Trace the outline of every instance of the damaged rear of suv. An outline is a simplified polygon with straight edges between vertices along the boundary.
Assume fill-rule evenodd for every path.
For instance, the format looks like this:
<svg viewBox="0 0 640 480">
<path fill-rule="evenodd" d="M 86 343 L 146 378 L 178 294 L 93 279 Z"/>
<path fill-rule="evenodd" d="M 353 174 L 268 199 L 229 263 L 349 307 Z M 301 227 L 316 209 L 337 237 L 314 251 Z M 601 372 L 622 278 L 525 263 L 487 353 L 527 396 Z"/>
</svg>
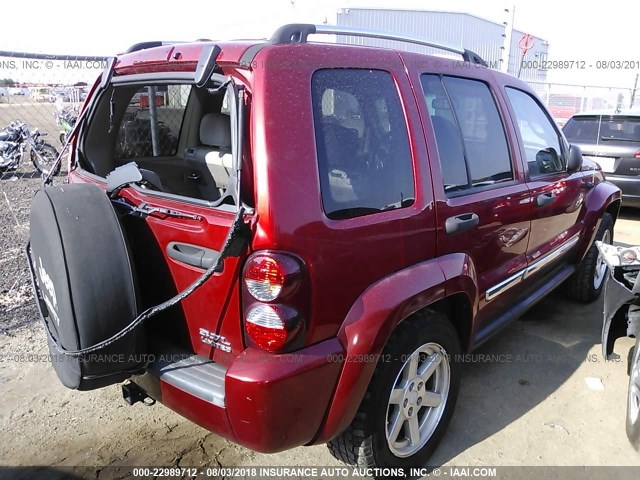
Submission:
<svg viewBox="0 0 640 480">
<path fill-rule="evenodd" d="M 72 138 L 68 184 L 42 189 L 33 200 L 29 255 L 38 300 L 58 376 L 67 387 L 84 391 L 126 381 L 125 396 L 131 403 L 148 396 L 221 436 L 263 453 L 326 442 L 337 459 L 362 466 L 423 466 L 441 439 L 454 410 L 461 374 L 460 354 L 480 344 L 556 287 L 566 282 L 571 297 L 592 302 L 601 292 L 592 240 L 610 241 L 620 202 L 619 190 L 583 161 L 579 150 L 568 145 L 526 83 L 487 69 L 482 59 L 465 49 L 389 34 L 349 30 L 341 33 L 404 40 L 461 54 L 464 62 L 384 49 L 307 42 L 307 35 L 340 33 L 334 26 L 286 25 L 265 42 L 141 44 L 111 62 L 91 92 Z"/>
</svg>

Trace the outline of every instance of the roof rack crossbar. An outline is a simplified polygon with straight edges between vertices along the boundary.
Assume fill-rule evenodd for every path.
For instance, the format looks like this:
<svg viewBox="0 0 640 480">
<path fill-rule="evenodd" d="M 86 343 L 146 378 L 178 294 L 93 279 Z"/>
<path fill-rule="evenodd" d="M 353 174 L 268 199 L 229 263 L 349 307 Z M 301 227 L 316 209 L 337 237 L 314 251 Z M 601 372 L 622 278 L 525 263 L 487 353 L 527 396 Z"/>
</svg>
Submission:
<svg viewBox="0 0 640 480">
<path fill-rule="evenodd" d="M 486 67 L 487 63 L 477 54 L 464 48 L 442 42 L 395 33 L 375 30 L 336 26 L 326 25 L 300 24 L 286 24 L 275 31 L 269 42 L 275 44 L 306 43 L 308 35 L 316 34 L 333 35 L 340 35 L 373 38 L 396 41 L 431 47 L 450 52 L 460 54 L 466 62 L 478 64 L 482 65 Z"/>
</svg>

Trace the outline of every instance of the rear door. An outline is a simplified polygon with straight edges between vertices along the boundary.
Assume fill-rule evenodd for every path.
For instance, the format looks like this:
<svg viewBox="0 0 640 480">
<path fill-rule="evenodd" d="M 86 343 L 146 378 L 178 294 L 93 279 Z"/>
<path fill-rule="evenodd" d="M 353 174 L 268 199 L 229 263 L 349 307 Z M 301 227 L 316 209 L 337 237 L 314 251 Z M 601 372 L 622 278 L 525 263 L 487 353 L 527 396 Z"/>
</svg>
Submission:
<svg viewBox="0 0 640 480">
<path fill-rule="evenodd" d="M 545 256 L 566 245 L 577 241 L 577 236 L 581 230 L 585 213 L 584 200 L 589 185 L 582 172 L 567 173 L 566 162 L 568 146 L 551 118 L 535 97 L 528 92 L 508 85 L 505 90 L 511 109 L 519 139 L 522 156 L 525 160 L 532 211 L 531 233 L 527 253 L 528 263 L 533 264 Z"/>
<path fill-rule="evenodd" d="M 227 186 L 228 201 L 211 202 L 196 196 L 181 195 L 159 190 L 152 184 L 157 178 L 151 177 L 151 185 L 130 184 L 120 191 L 119 197 L 145 214 L 143 218 L 130 215 L 124 216 L 123 223 L 134 261 L 138 285 L 144 309 L 156 305 L 187 289 L 216 261 L 238 210 L 237 187 L 234 171 Z M 169 347 L 190 351 L 227 365 L 244 348 L 241 331 L 238 279 L 242 258 L 225 258 L 223 270 L 210 278 L 199 288 L 175 306 L 150 320 L 145 324 L 151 338 Z M 233 163 L 242 156 L 239 113 L 244 107 L 244 91 L 232 82 L 227 91 Z M 173 173 L 165 168 L 168 163 L 180 164 L 179 150 L 172 144 L 161 158 L 147 158 L 144 165 L 164 183 Z M 184 137 L 193 129 L 200 130 L 199 121 L 189 126 L 176 120 L 171 131 Z M 136 136 L 135 147 L 143 151 L 152 149 L 153 135 Z M 159 118 L 170 115 L 174 106 L 157 102 L 157 114 Z M 83 171 L 78 174 L 104 183 L 104 179 Z M 129 159 L 119 158 L 121 164 L 139 160 L 135 156 Z M 95 116 L 100 115 L 100 106 Z"/>
<path fill-rule="evenodd" d="M 430 152 L 438 219 L 437 256 L 461 252 L 468 254 L 472 259 L 479 289 L 478 326 L 486 328 L 488 319 L 506 308 L 511 300 L 509 295 L 501 295 L 512 286 L 507 280 L 526 268 L 526 249 L 530 226 L 528 197 L 529 193 L 523 175 L 513 135 L 504 128 L 504 109 L 487 81 L 428 73 L 422 73 L 420 79 L 424 94 L 419 103 L 422 110 Z M 478 71 L 479 77 L 486 73 Z"/>
</svg>

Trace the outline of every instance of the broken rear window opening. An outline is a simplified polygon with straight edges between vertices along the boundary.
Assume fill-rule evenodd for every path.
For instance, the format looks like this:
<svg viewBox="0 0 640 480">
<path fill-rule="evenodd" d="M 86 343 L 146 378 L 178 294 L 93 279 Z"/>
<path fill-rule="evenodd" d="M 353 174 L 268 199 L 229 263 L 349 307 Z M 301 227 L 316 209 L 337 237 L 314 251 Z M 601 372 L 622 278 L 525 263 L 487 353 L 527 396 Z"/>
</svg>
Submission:
<svg viewBox="0 0 640 480">
<path fill-rule="evenodd" d="M 142 181 L 131 183 L 154 194 L 177 196 L 204 203 L 210 206 L 238 205 L 239 183 L 239 163 L 235 159 L 241 159 L 243 138 L 240 122 L 244 122 L 242 91 L 230 78 L 219 75 L 217 85 L 200 88 L 188 83 L 111 84 L 107 87 L 95 106 L 92 120 L 81 137 L 79 152 L 80 166 L 90 173 L 105 178 L 118 167 L 134 162 L 141 173 Z"/>
</svg>

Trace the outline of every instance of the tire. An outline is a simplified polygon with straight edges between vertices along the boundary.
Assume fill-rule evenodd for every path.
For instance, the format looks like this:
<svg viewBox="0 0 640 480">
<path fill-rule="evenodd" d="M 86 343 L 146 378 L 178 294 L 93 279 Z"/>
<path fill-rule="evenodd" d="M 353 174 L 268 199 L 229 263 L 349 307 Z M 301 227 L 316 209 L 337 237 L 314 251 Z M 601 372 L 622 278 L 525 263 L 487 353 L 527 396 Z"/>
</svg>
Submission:
<svg viewBox="0 0 640 480">
<path fill-rule="evenodd" d="M 31 160 L 37 170 L 46 175 L 48 175 L 54 163 L 58 156 L 58 151 L 51 145 L 47 143 L 43 143 L 37 148 L 38 152 L 37 153 L 31 148 L 30 154 Z M 62 161 L 57 166 L 53 175 L 58 174 L 60 170 Z"/>
<path fill-rule="evenodd" d="M 626 433 L 631 443 L 637 451 L 640 451 L 640 336 L 636 341 L 635 347 L 632 351 L 629 364 L 630 378 L 628 392 L 626 424 Z"/>
<path fill-rule="evenodd" d="M 456 331 L 446 317 L 439 313 L 429 311 L 415 315 L 404 321 L 393 333 L 388 341 L 360 406 L 350 426 L 327 444 L 331 454 L 340 461 L 363 468 L 401 467 L 406 468 L 426 465 L 443 436 L 453 413 L 460 385 L 461 366 L 459 362 L 460 344 Z M 424 368 L 428 362 L 438 361 L 433 374 L 422 385 L 418 376 L 409 381 L 407 375 L 411 358 L 419 358 L 418 371 Z M 404 431 L 412 432 L 410 425 L 404 426 L 406 422 L 420 425 L 424 432 L 418 431 L 419 441 L 412 442 Z M 425 397 L 419 396 L 434 391 L 440 393 L 440 404 L 435 407 L 437 399 L 432 395 Z M 401 425 L 396 430 L 391 432 L 397 414 Z M 387 440 L 387 432 L 395 436 L 394 443 Z M 392 389 L 397 391 L 396 401 L 391 398 Z M 433 407 L 425 405 L 431 401 L 435 403 Z M 411 420 L 406 420 L 406 413 Z"/>
<path fill-rule="evenodd" d="M 45 322 L 53 366 L 61 382 L 70 389 L 89 390 L 124 381 L 134 373 L 144 369 L 145 337 L 140 327 L 122 338 L 91 354 L 81 357 L 62 354 L 62 350 L 78 350 L 93 346 L 117 333 L 138 315 L 138 303 L 131 259 L 118 217 L 105 192 L 93 184 L 72 184 L 61 187 L 49 187 L 38 191 L 32 200 L 30 216 L 30 259 L 36 288 L 34 293 Z"/>
<path fill-rule="evenodd" d="M 565 284 L 565 293 L 571 299 L 583 303 L 591 303 L 599 298 L 605 284 L 606 278 L 609 273 L 606 265 L 599 257 L 599 252 L 594 242 L 591 246 L 587 254 L 579 265 L 577 271 L 569 278 Z M 596 240 L 604 241 L 606 243 L 613 243 L 613 230 L 614 224 L 612 216 L 606 212 L 602 218 L 596 237 Z"/>
</svg>

